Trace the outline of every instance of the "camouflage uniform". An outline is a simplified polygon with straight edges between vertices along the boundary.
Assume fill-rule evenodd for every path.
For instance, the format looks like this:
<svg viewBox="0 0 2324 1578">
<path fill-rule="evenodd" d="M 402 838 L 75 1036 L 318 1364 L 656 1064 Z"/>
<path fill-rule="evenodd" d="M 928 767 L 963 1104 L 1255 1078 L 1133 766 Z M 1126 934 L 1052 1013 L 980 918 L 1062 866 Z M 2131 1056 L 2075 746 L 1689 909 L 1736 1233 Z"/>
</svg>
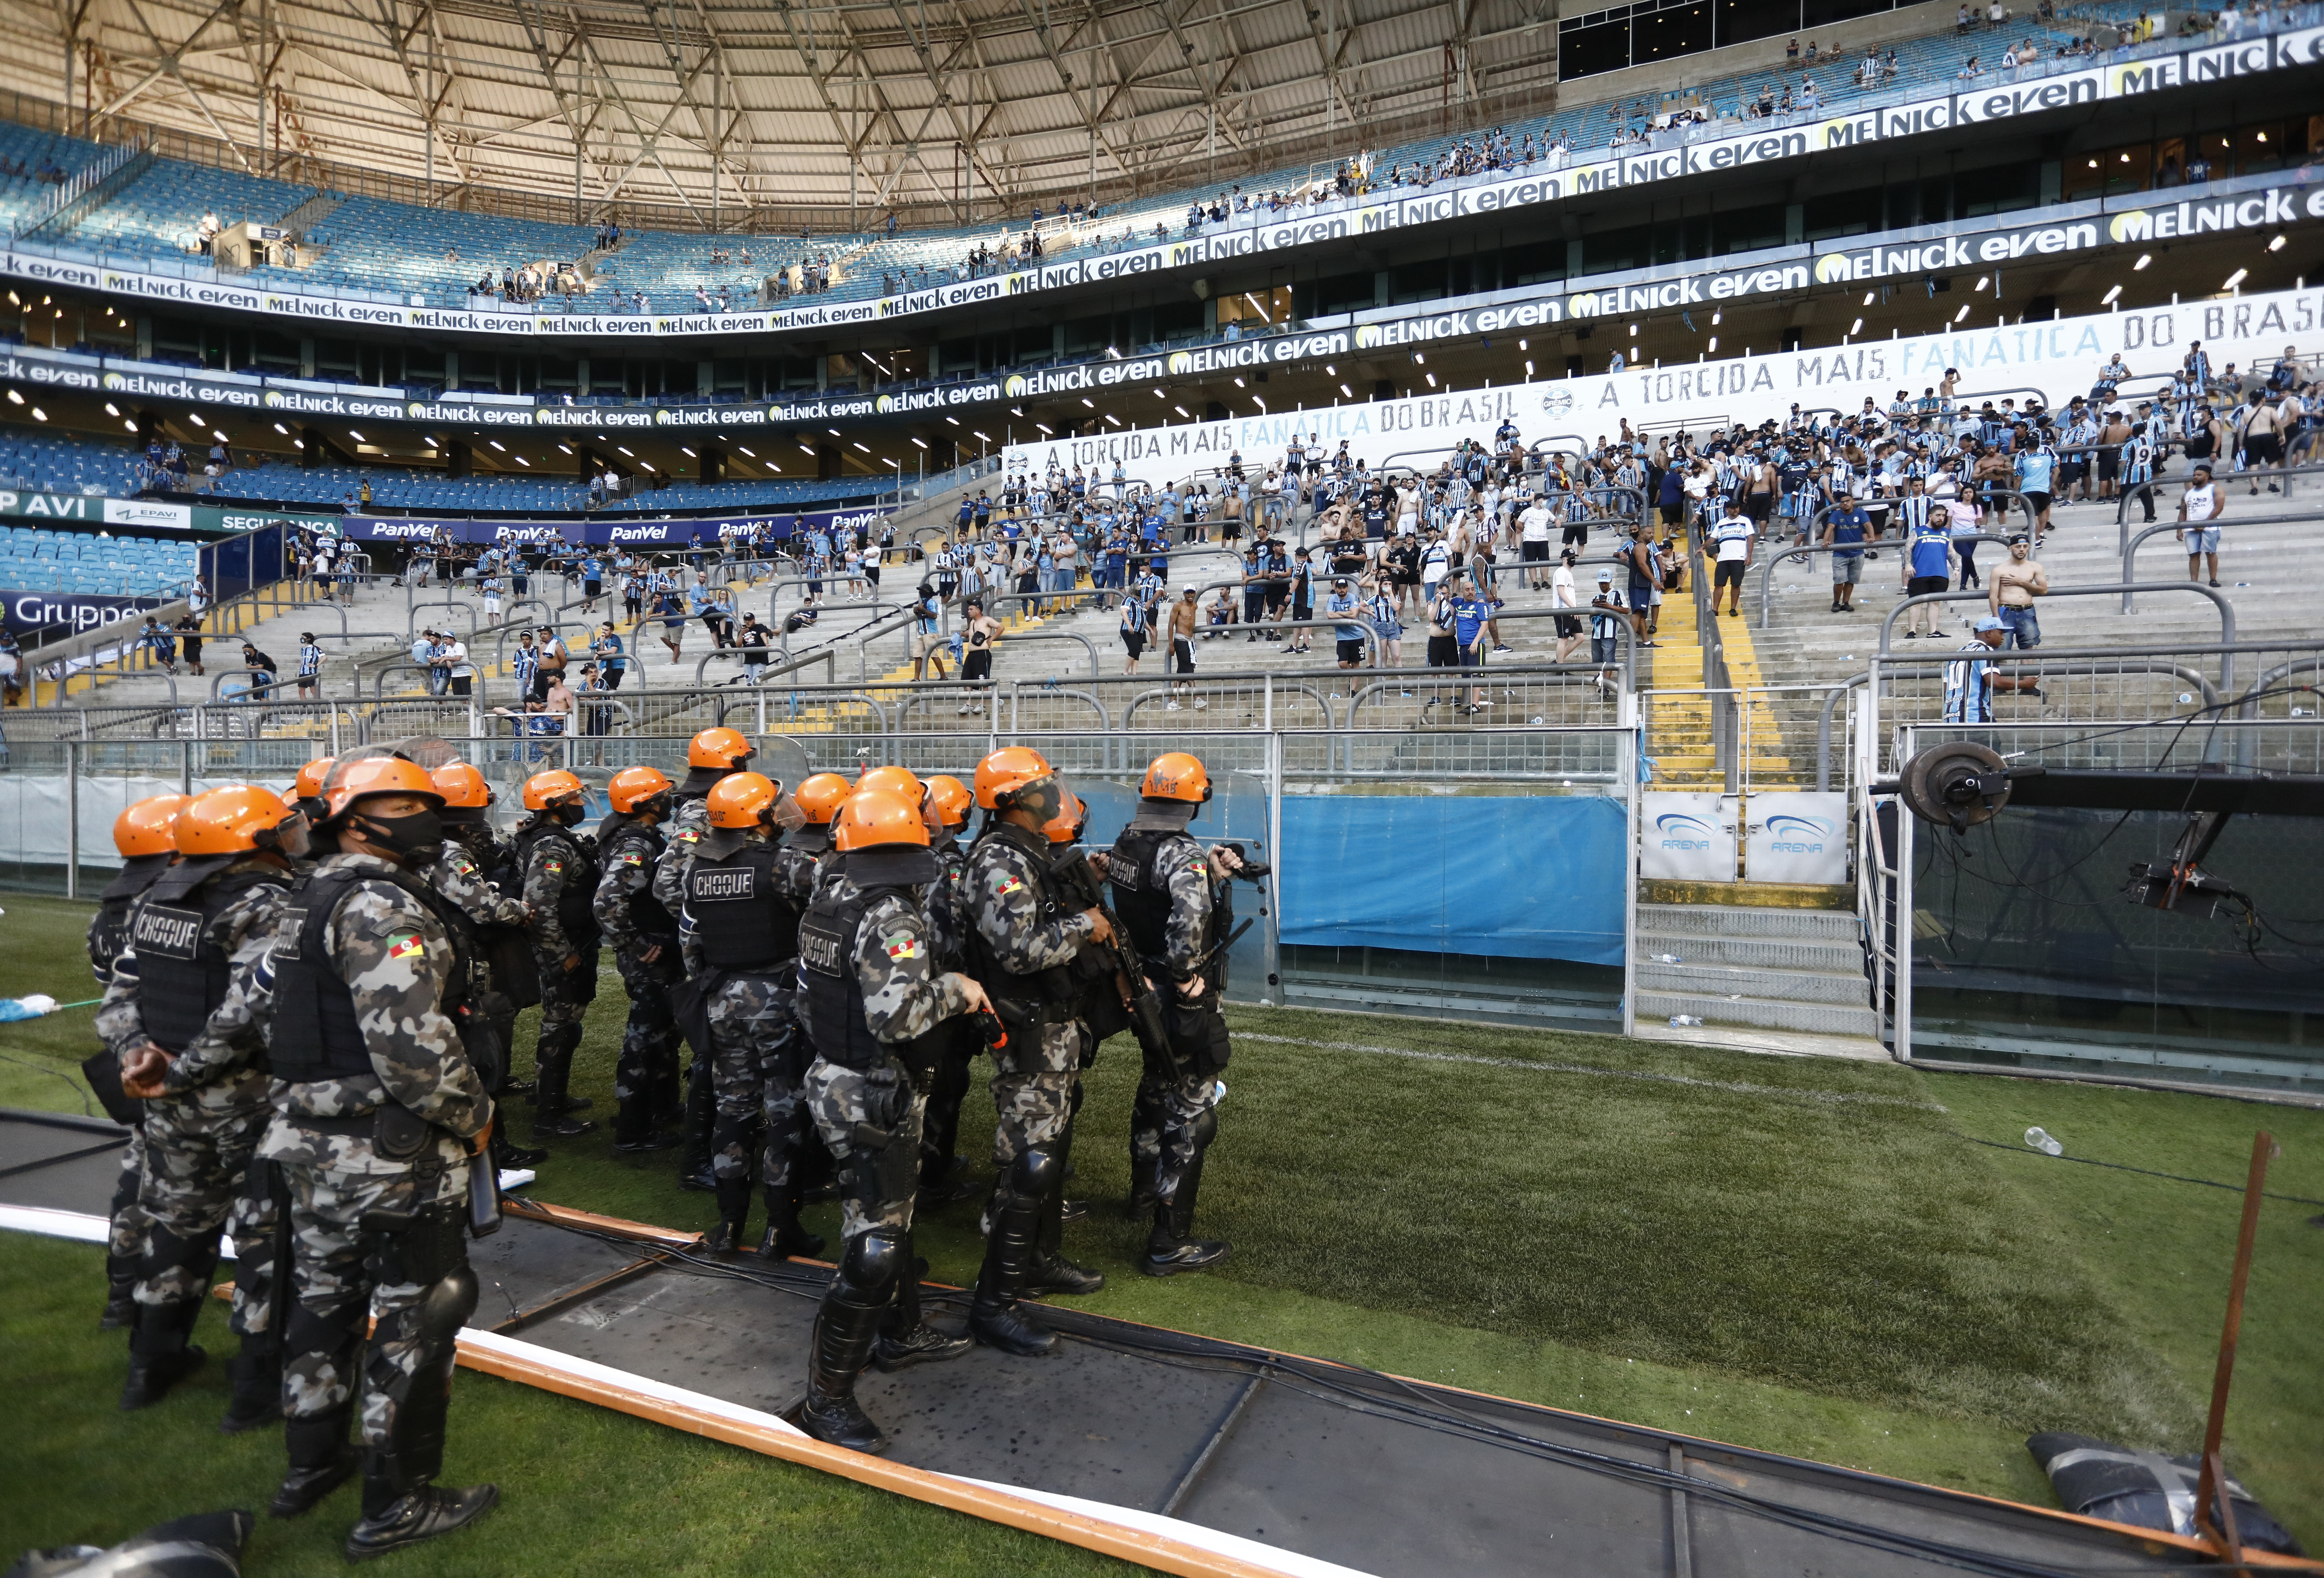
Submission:
<svg viewBox="0 0 2324 1578">
<path fill-rule="evenodd" d="M 659 1109 L 673 1105 L 677 1082 L 677 1028 L 668 992 L 684 971 L 675 916 L 652 895 L 666 842 L 657 826 L 617 816 L 601 826 L 599 846 L 601 874 L 592 907 L 603 936 L 614 950 L 616 964 L 631 1005 L 615 1075 L 615 1143 L 637 1143 L 648 1138 Z M 662 952 L 650 964 L 642 955 L 658 946 Z"/>
<path fill-rule="evenodd" d="M 128 1138 L 109 1211 L 106 1262 L 108 1297 L 101 1327 L 119 1330 L 134 1321 L 134 1291 L 149 1221 L 138 1201 L 144 1161 L 144 1140 L 134 1101 L 113 1116 L 127 1122 Z M 87 945 L 95 980 L 101 991 L 111 985 L 115 965 L 127 943 L 128 911 L 136 898 L 169 866 L 173 857 L 168 854 L 132 857 L 100 895 L 100 904 L 88 927 Z"/>
<path fill-rule="evenodd" d="M 467 1268 L 463 1213 L 470 1141 L 491 1117 L 491 1103 L 447 1008 L 466 967 L 452 934 L 415 879 L 374 855 L 342 854 L 327 857 L 296 894 L 247 992 L 256 1013 L 271 1018 L 274 1116 L 259 1150 L 289 1177 L 295 1295 L 283 1387 L 292 1485 L 337 1464 L 359 1383 L 367 1517 L 429 1481 L 439 1467 L 456 1330 L 475 1307 L 477 1284 Z M 364 1345 L 366 1315 L 377 1323 Z"/>
<path fill-rule="evenodd" d="M 714 1248 L 738 1248 L 748 1212 L 754 1158 L 770 1223 L 762 1253 L 813 1252 L 797 1222 L 804 1185 L 797 1164 L 808 1122 L 798 1092 L 807 1057 L 795 1029 L 791 961 L 796 957 L 798 906 L 782 877 L 783 866 L 766 829 L 715 829 L 699 842 L 687 870 L 680 944 L 687 976 L 702 985 L 702 1003 L 690 1031 L 707 1059 L 716 1105 L 709 1156 L 719 1201 L 720 1226 L 713 1236 Z"/>
<path fill-rule="evenodd" d="M 236 1266 L 230 1327 L 243 1339 L 236 1362 L 233 1429 L 271 1417 L 279 1368 L 278 1341 L 270 1334 L 278 1204 L 272 1170 L 251 1162 L 269 1115 L 269 1077 L 260 1038 L 232 1014 L 219 1020 L 232 971 L 264 954 L 288 891 L 290 873 L 271 857 L 246 856 L 181 866 L 151 885 L 131 911 L 128 937 L 95 1020 L 99 1037 L 117 1058 L 152 1041 L 174 1055 L 162 1082 L 167 1094 L 143 1103 L 143 1167 L 139 1202 L 147 1222 L 134 1297 L 138 1307 L 125 1407 L 152 1401 L 150 1367 L 178 1368 L 214 1272 L 221 1225 L 234 1241 Z"/>
<path fill-rule="evenodd" d="M 593 908 L 596 881 L 592 842 L 543 813 L 535 813 L 517 834 L 522 899 L 532 911 L 531 933 L 541 992 L 537 1060 L 535 1137 L 579 1134 L 594 1125 L 560 1115 L 587 1109 L 591 1102 L 568 1095 L 571 1062 L 582 1040 L 584 1015 L 595 994 L 599 941 Z"/>
<path fill-rule="evenodd" d="M 1215 875 L 1204 849 L 1185 831 L 1185 817 L 1174 809 L 1143 808 L 1117 840 L 1108 862 L 1114 906 L 1162 1000 L 1170 1057 L 1147 1055 L 1132 1110 L 1132 1211 L 1157 1208 L 1152 1253 L 1186 1241 L 1206 1150 L 1216 1131 L 1215 1082 L 1229 1060 L 1230 1040 L 1219 1001 L 1225 980 L 1223 939 L 1229 915 L 1224 880 Z M 1204 989 L 1190 999 L 1184 986 L 1199 979 Z"/>
<path fill-rule="evenodd" d="M 866 1451 L 883 1449 L 886 1440 L 854 1402 L 855 1379 L 875 1358 L 883 1369 L 957 1356 L 969 1343 L 927 1327 L 922 1316 L 911 1234 L 925 1084 L 945 1021 L 965 1011 L 971 1000 L 963 976 L 936 969 L 929 925 L 909 886 L 934 867 L 924 851 L 881 848 L 841 857 L 855 872 L 828 878 L 800 924 L 799 1011 L 817 1054 L 806 1079 L 807 1101 L 825 1142 L 841 1161 L 844 1250 L 816 1316 L 807 1393 L 790 1417 L 815 1437 Z"/>
<path fill-rule="evenodd" d="M 471 962 L 470 1008 L 490 1029 L 497 1060 L 492 1067 L 479 1066 L 477 1071 L 490 1093 L 503 1084 L 512 1068 L 514 1025 L 517 1010 L 489 968 L 482 944 L 485 927 L 526 927 L 533 916 L 524 902 L 504 896 L 490 879 L 485 867 L 465 844 L 447 837 L 441 854 L 425 869 L 428 885 L 467 921 L 471 935 L 465 939 Z M 477 1048 L 471 1039 L 471 1059 L 478 1062 Z"/>
<path fill-rule="evenodd" d="M 947 1045 L 934 1066 L 922 1127 L 920 1186 L 928 1207 L 962 1195 L 951 1194 L 953 1174 L 961 1158 L 956 1156 L 961 1110 L 971 1081 L 971 1063 L 983 1043 L 973 1025 L 955 1020 L 946 1027 Z M 939 968 L 956 971 L 964 967 L 973 918 L 966 884 L 967 852 L 949 835 L 933 848 L 940 873 L 926 904 L 932 945 Z"/>
<path fill-rule="evenodd" d="M 678 789 L 665 845 L 657 858 L 650 884 L 651 897 L 674 917 L 684 906 L 686 876 L 691 867 L 696 844 L 709 831 L 706 792 L 723 775 L 712 770 L 694 769 Z M 706 1053 L 698 1047 L 687 1068 L 679 1170 L 683 1186 L 693 1187 L 711 1186 L 708 1159 L 711 1135 L 715 1123 L 715 1094 Z"/>
<path fill-rule="evenodd" d="M 973 907 L 975 969 L 1009 1027 L 1009 1046 L 995 1054 L 996 1071 L 990 1086 L 999 1117 L 992 1149 L 993 1160 L 1004 1172 L 1022 1149 L 1054 1148 L 1068 1123 L 1088 1036 L 1067 969 L 1093 926 L 1084 915 L 1062 909 L 1047 878 L 1049 853 L 1042 835 L 999 822 L 975 843 L 968 857 L 966 883 Z"/>
</svg>

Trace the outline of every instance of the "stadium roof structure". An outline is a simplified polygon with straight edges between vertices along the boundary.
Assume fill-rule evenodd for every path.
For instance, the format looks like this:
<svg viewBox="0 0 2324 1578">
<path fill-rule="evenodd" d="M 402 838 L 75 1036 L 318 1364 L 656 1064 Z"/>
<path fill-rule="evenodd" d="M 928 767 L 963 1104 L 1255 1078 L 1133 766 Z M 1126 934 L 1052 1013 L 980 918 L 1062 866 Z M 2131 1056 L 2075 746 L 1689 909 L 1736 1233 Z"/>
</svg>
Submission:
<svg viewBox="0 0 2324 1578">
<path fill-rule="evenodd" d="M 336 187 L 335 171 L 394 178 L 445 205 L 508 208 L 497 193 L 530 195 L 579 222 L 613 215 L 669 227 L 746 231 L 870 228 L 893 211 L 904 224 L 964 224 L 1080 197 L 1103 201 L 1345 156 L 1369 142 L 1479 125 L 1554 102 L 1556 33 L 1551 0 L 846 0 L 835 4 L 631 0 L 73 0 L 0 11 L 0 88 L 71 110 L 64 129 L 106 131 L 125 120 L 221 143 L 218 163 Z"/>
</svg>

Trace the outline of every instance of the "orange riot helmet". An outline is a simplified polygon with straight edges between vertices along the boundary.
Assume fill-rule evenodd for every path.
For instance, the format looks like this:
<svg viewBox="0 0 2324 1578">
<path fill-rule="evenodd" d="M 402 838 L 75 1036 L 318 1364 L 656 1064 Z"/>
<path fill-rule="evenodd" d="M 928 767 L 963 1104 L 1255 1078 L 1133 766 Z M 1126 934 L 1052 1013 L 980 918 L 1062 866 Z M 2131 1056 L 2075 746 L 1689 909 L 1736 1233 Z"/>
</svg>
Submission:
<svg viewBox="0 0 2324 1578">
<path fill-rule="evenodd" d="M 1054 775 L 1054 768 L 1038 752 L 1020 745 L 998 749 L 979 762 L 974 776 L 974 799 L 977 806 L 989 809 L 1008 810 L 1008 801 L 1028 785 Z"/>
<path fill-rule="evenodd" d="M 689 768 L 730 771 L 741 768 L 755 752 L 746 735 L 736 729 L 721 725 L 706 729 L 695 735 L 689 743 L 687 759 Z"/>
<path fill-rule="evenodd" d="M 624 815 L 662 815 L 668 809 L 667 798 L 675 787 L 668 776 L 654 767 L 642 765 L 628 768 L 615 774 L 608 783 L 608 797 L 613 811 Z"/>
<path fill-rule="evenodd" d="M 407 758 L 389 755 L 364 757 L 337 762 L 325 778 L 320 795 L 327 821 L 337 822 L 361 798 L 376 795 L 410 795 L 426 798 L 439 808 L 445 797 L 426 771 Z"/>
<path fill-rule="evenodd" d="M 126 859 L 175 854 L 175 820 L 192 797 L 171 793 L 146 798 L 127 807 L 116 818 L 112 832 L 117 851 Z"/>
<path fill-rule="evenodd" d="M 777 804 L 779 792 L 773 781 L 765 775 L 746 771 L 729 774 L 711 788 L 705 799 L 709 824 L 715 828 L 745 830 L 766 825 Z"/>
<path fill-rule="evenodd" d="M 834 818 L 833 846 L 844 853 L 890 846 L 927 847 L 931 839 L 916 802 L 892 791 L 878 788 L 860 790 L 847 798 Z"/>
<path fill-rule="evenodd" d="M 191 799 L 180 811 L 175 821 L 175 843 L 178 853 L 184 857 L 227 856 L 274 847 L 276 831 L 298 814 L 294 808 L 272 790 L 252 785 L 233 785 L 213 789 Z"/>
<path fill-rule="evenodd" d="M 854 792 L 854 787 L 836 773 L 816 773 L 801 782 L 794 793 L 794 798 L 807 826 L 825 826 L 831 823 L 842 804 Z"/>
<path fill-rule="evenodd" d="M 551 811 L 561 817 L 567 807 L 578 808 L 586 797 L 586 787 L 578 777 L 568 771 L 558 769 L 537 773 L 527 780 L 522 788 L 522 804 L 528 811 Z"/>
<path fill-rule="evenodd" d="M 957 779 L 949 775 L 936 775 L 927 780 L 926 805 L 934 814 L 935 819 L 945 828 L 957 829 L 966 825 L 973 802 L 971 791 Z"/>
<path fill-rule="evenodd" d="M 1212 798 L 1212 788 L 1203 763 L 1194 754 L 1173 751 L 1157 757 L 1148 767 L 1141 786 L 1140 798 L 1201 804 Z"/>
</svg>

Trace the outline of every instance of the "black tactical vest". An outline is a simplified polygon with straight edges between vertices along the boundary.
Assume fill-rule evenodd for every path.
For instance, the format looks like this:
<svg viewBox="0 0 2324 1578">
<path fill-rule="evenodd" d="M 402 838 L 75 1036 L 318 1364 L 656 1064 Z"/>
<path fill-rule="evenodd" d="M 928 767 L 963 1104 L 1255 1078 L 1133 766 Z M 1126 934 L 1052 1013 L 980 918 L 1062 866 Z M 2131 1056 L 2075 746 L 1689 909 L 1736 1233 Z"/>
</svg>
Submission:
<svg viewBox="0 0 2324 1578">
<path fill-rule="evenodd" d="M 599 872 L 597 864 L 577 837 L 554 819 L 535 821 L 515 835 L 515 859 L 520 887 L 537 845 L 546 841 L 558 845 L 565 863 L 557 905 L 558 920 L 566 937 L 578 949 L 585 951 L 596 946 L 601 933 L 592 907 Z"/>
<path fill-rule="evenodd" d="M 166 882 L 157 883 L 132 910 L 129 943 L 137 955 L 139 1012 L 146 1034 L 172 1054 L 184 1052 L 203 1029 L 210 1014 L 223 1002 L 229 983 L 231 955 L 213 934 L 213 927 L 229 905 L 255 885 L 290 886 L 289 873 L 263 868 L 216 876 L 180 896 Z"/>
<path fill-rule="evenodd" d="M 599 831 L 599 854 L 602 871 L 608 873 L 617 865 L 625 848 L 634 846 L 641 851 L 649 877 L 667 846 L 668 840 L 658 826 L 650 826 L 616 815 L 608 818 Z M 650 880 L 630 893 L 627 902 L 632 927 L 650 943 L 675 944 L 679 931 L 678 921 L 651 892 Z"/>
<path fill-rule="evenodd" d="M 112 968 L 126 944 L 130 912 L 136 900 L 170 867 L 175 856 L 164 854 L 130 858 L 100 895 L 100 905 L 92 920 L 88 936 L 88 948 L 100 984 L 108 984 Z"/>
<path fill-rule="evenodd" d="M 1174 832 L 1131 828 L 1117 836 L 1107 865 L 1112 906 L 1141 958 L 1160 964 L 1168 958 L 1167 928 L 1173 900 L 1157 870 L 1157 859 L 1166 841 L 1185 835 Z"/>
<path fill-rule="evenodd" d="M 704 854 L 700 844 L 686 879 L 686 903 L 706 964 L 721 969 L 762 971 L 780 968 L 798 955 L 800 911 L 776 879 L 779 853 L 767 843 L 754 842 L 716 859 Z"/>
<path fill-rule="evenodd" d="M 294 1084 L 374 1073 L 348 983 L 338 974 L 326 944 L 325 931 L 332 917 L 357 883 L 386 881 L 409 892 L 439 919 L 454 950 L 442 1010 L 456 1019 L 471 973 L 459 925 L 444 913 L 452 907 L 405 873 L 340 869 L 313 874 L 291 894 L 279 937 L 295 937 L 297 946 L 286 955 L 279 940 L 272 956 L 275 1007 L 269 1048 L 273 1075 Z"/>
<path fill-rule="evenodd" d="M 860 978 L 853 965 L 857 938 L 872 894 L 840 884 L 810 904 L 798 927 L 801 980 L 816 1053 L 832 1063 L 852 1069 L 869 1070 L 884 1066 L 888 1050 L 869 1027 Z"/>
<path fill-rule="evenodd" d="M 1085 995 L 1084 988 L 1069 964 L 1019 974 L 1004 966 L 973 918 L 985 897 L 977 885 L 983 880 L 972 849 L 968 900 L 972 913 L 970 960 L 978 980 L 995 1001 L 1010 1002 L 1028 1018 L 1055 1020 L 1065 1014 Z M 979 837 L 977 846 L 997 839 L 1028 854 L 1038 924 L 1047 924 L 1059 918 L 1064 907 L 1050 872 L 1053 853 L 1044 836 L 1006 822 L 993 821 Z"/>
</svg>

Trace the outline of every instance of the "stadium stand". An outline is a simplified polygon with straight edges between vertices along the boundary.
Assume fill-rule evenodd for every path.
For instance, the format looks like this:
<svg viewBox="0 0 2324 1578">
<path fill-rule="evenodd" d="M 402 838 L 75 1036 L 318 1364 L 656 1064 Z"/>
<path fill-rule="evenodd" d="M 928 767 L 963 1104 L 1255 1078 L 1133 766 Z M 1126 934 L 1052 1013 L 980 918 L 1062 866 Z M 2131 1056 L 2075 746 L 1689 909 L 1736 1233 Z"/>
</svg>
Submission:
<svg viewBox="0 0 2324 1578">
<path fill-rule="evenodd" d="M 356 508 L 365 482 L 370 483 L 373 507 L 399 510 L 571 512 L 589 507 L 586 484 L 575 480 L 493 476 L 452 477 L 439 472 L 332 465 L 306 467 L 275 462 L 233 468 L 213 484 L 199 475 L 203 457 L 189 454 L 186 490 L 223 499 L 246 499 Z M 0 485 L 33 492 L 129 497 L 152 487 L 169 488 L 174 479 L 157 477 L 142 453 L 106 441 L 0 429 Z M 720 508 L 801 507 L 871 496 L 883 486 L 881 477 L 856 476 L 826 481 L 772 478 L 709 484 L 676 482 L 597 506 L 601 512 L 620 514 Z"/>
<path fill-rule="evenodd" d="M 62 595 L 165 596 L 194 579 L 198 570 L 195 543 L 149 538 L 82 533 L 18 524 L 0 529 L 0 588 Z"/>
<path fill-rule="evenodd" d="M 853 300 L 928 286 L 1003 267 L 1038 231 L 1045 261 L 1143 245 L 1233 222 L 1252 206 L 1339 199 L 1343 172 L 1354 194 L 1481 179 L 1616 147 L 1660 148 L 1758 124 L 1798 125 L 1969 82 L 2016 83 L 2135 52 L 2139 44 L 2093 41 L 2132 37 L 2141 11 L 2129 0 L 2109 0 L 2046 23 L 2033 15 L 1900 42 L 1874 52 L 1831 51 L 1778 71 L 1739 72 L 1689 86 L 1663 99 L 1590 98 L 1587 78 L 1566 86 L 1572 103 L 1546 116 L 1369 152 L 1343 163 L 1305 164 L 1176 190 L 1087 214 L 1062 209 L 956 229 L 791 237 L 633 232 L 605 252 L 595 229 L 338 195 L 174 160 L 159 160 L 120 194 L 81 217 L 61 240 L 66 252 L 96 249 L 116 261 L 184 251 L 202 214 L 273 222 L 319 194 L 338 204 L 307 236 L 312 261 L 303 268 L 252 271 L 284 286 L 334 292 L 372 292 L 448 309 L 477 305 L 473 287 L 533 270 L 531 303 L 586 313 L 684 311 L 704 304 L 741 309 L 807 291 Z M 16 128 L 0 144 L 0 161 L 77 168 L 97 156 L 96 145 Z M 0 203 L 38 198 L 15 177 Z"/>
</svg>

